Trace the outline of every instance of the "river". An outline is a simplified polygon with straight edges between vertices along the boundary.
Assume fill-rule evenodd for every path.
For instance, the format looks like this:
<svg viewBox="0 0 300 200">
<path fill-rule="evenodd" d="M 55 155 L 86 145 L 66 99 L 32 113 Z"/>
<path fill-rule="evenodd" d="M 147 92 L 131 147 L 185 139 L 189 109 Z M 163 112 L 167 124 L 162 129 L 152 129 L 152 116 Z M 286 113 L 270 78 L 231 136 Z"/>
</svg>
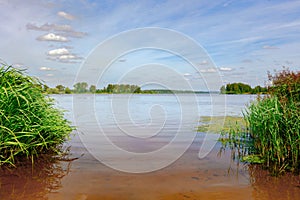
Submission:
<svg viewBox="0 0 300 200">
<path fill-rule="evenodd" d="M 157 95 L 143 94 L 127 95 L 123 94 L 115 95 L 83 95 L 53 95 L 57 107 L 67 110 L 64 116 L 78 128 L 63 146 L 68 152 L 65 159 L 60 160 L 48 158 L 35 161 L 34 167 L 28 164 L 14 169 L 2 169 L 0 173 L 0 199 L 76 199 L 80 200 L 89 199 L 300 199 L 300 177 L 288 175 L 278 178 L 269 176 L 267 172 L 256 166 L 240 163 L 231 159 L 231 152 L 228 148 L 221 150 L 221 145 L 217 142 L 218 134 L 197 133 L 195 129 L 199 123 L 200 116 L 242 116 L 242 111 L 249 102 L 256 97 L 252 95 L 239 95 L 179 94 Z"/>
</svg>

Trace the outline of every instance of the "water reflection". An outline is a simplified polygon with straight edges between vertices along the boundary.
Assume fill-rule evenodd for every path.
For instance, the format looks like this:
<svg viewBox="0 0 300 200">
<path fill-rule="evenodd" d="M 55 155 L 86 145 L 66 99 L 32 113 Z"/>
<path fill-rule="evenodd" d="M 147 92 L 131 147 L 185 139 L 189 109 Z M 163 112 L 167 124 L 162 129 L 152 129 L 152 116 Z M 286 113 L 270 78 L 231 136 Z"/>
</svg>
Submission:
<svg viewBox="0 0 300 200">
<path fill-rule="evenodd" d="M 300 199 L 300 175 L 289 174 L 289 173 L 283 176 L 277 177 L 271 176 L 268 171 L 263 169 L 260 165 L 248 165 L 248 169 L 250 177 L 250 181 L 253 188 L 253 192 L 252 195 L 254 199 L 276 199 L 289 200 Z"/>
<path fill-rule="evenodd" d="M 0 199 L 6 199 L 4 200 L 12 199 L 16 200 L 21 199 L 47 199 L 46 194 L 57 191 L 58 189 L 62 187 L 61 183 L 61 179 L 68 174 L 70 167 L 70 162 L 59 161 L 51 155 L 43 155 L 34 161 L 34 165 L 31 164 L 31 161 L 26 162 L 22 162 L 22 164 L 16 168 L 12 168 L 4 167 L 0 168 Z"/>
<path fill-rule="evenodd" d="M 289 200 L 300 199 L 300 175 L 296 175 L 291 173 L 287 173 L 284 175 L 276 177 L 271 175 L 269 171 L 258 164 L 252 164 L 240 162 L 241 155 L 242 156 L 248 155 L 248 152 L 241 150 L 242 148 L 234 146 L 221 145 L 218 155 L 220 157 L 230 154 L 230 159 L 231 161 L 228 167 L 228 175 L 239 177 L 237 176 L 241 175 L 248 174 L 249 182 L 252 189 L 252 194 L 248 194 L 252 197 L 249 199 L 270 200 L 268 199 Z"/>
</svg>

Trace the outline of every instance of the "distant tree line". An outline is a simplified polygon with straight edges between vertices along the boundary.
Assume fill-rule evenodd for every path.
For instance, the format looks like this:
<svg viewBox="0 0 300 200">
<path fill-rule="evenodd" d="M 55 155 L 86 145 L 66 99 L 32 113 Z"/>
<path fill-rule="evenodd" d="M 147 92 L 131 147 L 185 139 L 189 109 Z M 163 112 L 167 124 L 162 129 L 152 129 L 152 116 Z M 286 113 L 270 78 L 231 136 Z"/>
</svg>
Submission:
<svg viewBox="0 0 300 200">
<path fill-rule="evenodd" d="M 141 89 L 140 87 L 136 85 L 122 84 L 108 84 L 108 86 L 103 88 L 102 90 L 98 90 L 95 92 L 100 93 L 141 93 Z"/>
<path fill-rule="evenodd" d="M 198 91 L 178 90 L 160 89 L 156 89 L 142 90 L 139 86 L 135 85 L 125 84 L 108 84 L 105 88 L 99 89 L 94 85 L 89 85 L 85 82 L 79 82 L 74 85 L 72 89 L 68 87 L 62 85 L 58 85 L 53 88 L 46 86 L 48 85 L 43 85 L 42 89 L 44 93 L 51 94 L 77 94 L 84 93 L 99 94 L 103 93 L 110 94 L 115 93 L 113 94 L 124 93 L 132 93 L 153 94 L 160 94 L 183 93 L 210 93 L 208 92 Z M 252 94 L 267 93 L 267 88 L 265 87 L 257 86 L 253 88 L 249 85 L 242 83 L 230 83 L 220 88 L 220 94 Z"/>
<path fill-rule="evenodd" d="M 104 89 L 97 89 L 95 85 L 93 85 L 89 86 L 88 83 L 84 82 L 78 82 L 80 83 L 76 83 L 73 87 L 73 89 L 71 89 L 62 85 L 57 85 L 56 87 L 52 88 L 51 88 L 46 85 L 44 85 L 43 91 L 48 94 L 69 94 L 76 93 L 74 94 L 85 93 L 142 93 L 142 91 L 140 87 L 136 85 L 122 84 L 108 84 L 108 86 L 103 88 Z"/>
<path fill-rule="evenodd" d="M 217 92 L 201 91 L 184 90 L 178 90 L 162 89 L 151 89 L 147 90 L 142 90 L 142 93 L 155 94 L 202 94 L 213 93 L 217 93 Z"/>
<path fill-rule="evenodd" d="M 222 86 L 220 89 L 220 93 L 223 94 L 257 94 L 261 93 L 263 94 L 267 92 L 267 88 L 265 87 L 257 86 L 253 88 L 250 85 L 242 83 L 230 83 L 225 86 Z"/>
<path fill-rule="evenodd" d="M 84 82 L 79 82 L 74 85 L 72 89 L 69 88 L 62 85 L 58 85 L 53 88 L 51 88 L 46 85 L 43 86 L 43 92 L 49 94 L 78 94 L 82 93 L 101 94 L 101 93 L 108 94 L 113 94 L 111 93 L 117 94 L 129 93 L 148 94 L 163 94 L 184 93 L 210 93 L 208 92 L 198 91 L 180 90 L 158 89 L 154 89 L 142 90 L 140 86 L 127 84 L 109 84 L 105 87 L 101 89 L 99 89 L 94 85 L 90 85 L 89 87 L 88 83 Z"/>
</svg>

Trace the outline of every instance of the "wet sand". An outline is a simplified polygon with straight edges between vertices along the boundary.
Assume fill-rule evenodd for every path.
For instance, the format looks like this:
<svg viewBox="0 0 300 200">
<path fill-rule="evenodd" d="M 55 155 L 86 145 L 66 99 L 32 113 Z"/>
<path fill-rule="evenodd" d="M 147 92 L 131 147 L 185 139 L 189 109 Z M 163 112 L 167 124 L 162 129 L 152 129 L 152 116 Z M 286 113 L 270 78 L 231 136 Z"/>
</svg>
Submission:
<svg viewBox="0 0 300 200">
<path fill-rule="evenodd" d="M 251 193 L 252 191 L 247 174 L 242 167 L 239 170 L 235 164 L 230 171 L 230 155 L 219 156 L 217 151 L 212 152 L 209 156 L 201 160 L 198 158 L 199 144 L 200 137 L 197 139 L 183 156 L 171 165 L 163 169 L 154 172 L 138 174 L 127 173 L 114 170 L 94 160 L 90 155 L 86 155 L 72 163 L 71 172 L 62 182 L 64 186 L 56 193 L 52 193 L 47 196 L 51 199 L 125 199 L 199 199 L 199 197 L 217 199 L 215 198 L 230 199 L 241 195 L 246 192 Z"/>
<path fill-rule="evenodd" d="M 84 148 L 78 140 L 74 139 L 70 151 L 70 157 L 81 157 L 73 161 L 60 161 L 48 159 L 37 161 L 33 169 L 30 164 L 21 166 L 17 169 L 2 169 L 0 173 L 0 199 L 44 199 L 57 200 L 73 199 L 77 200 L 112 199 L 124 200 L 153 199 L 261 199 L 300 199 L 300 176 L 294 176 L 288 175 L 278 178 L 269 176 L 267 172 L 262 170 L 257 167 L 239 164 L 231 161 L 230 152 L 228 149 L 220 155 L 219 151 L 220 147 L 217 144 L 211 153 L 203 159 L 198 159 L 198 153 L 202 137 L 198 137 L 184 155 L 171 165 L 163 169 L 154 172 L 139 174 L 126 173 L 114 170 L 104 165 L 92 157 Z"/>
</svg>

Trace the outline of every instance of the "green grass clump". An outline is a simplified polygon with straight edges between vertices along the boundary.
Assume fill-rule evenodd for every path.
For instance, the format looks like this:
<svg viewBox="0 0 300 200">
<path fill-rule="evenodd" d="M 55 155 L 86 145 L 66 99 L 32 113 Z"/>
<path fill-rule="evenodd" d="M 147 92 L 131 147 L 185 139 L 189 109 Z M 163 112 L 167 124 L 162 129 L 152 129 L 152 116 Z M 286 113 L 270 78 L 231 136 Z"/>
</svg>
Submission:
<svg viewBox="0 0 300 200">
<path fill-rule="evenodd" d="M 257 102 L 252 103 L 248 108 L 245 115 L 245 118 L 249 125 L 250 134 L 254 142 L 254 146 L 256 151 L 264 161 L 264 165 L 274 174 L 279 174 L 285 171 L 299 172 L 300 166 L 300 72 L 295 73 L 288 70 L 284 70 L 278 73 L 273 76 L 269 75 L 269 79 L 274 83 L 269 89 L 269 95 L 264 98 L 258 98 Z"/>
<path fill-rule="evenodd" d="M 42 84 L 36 79 L 27 75 L 22 71 L 9 66 L 3 65 L 0 69 L 0 165 L 7 164 L 14 165 L 17 160 L 24 157 L 34 159 L 32 158 L 38 154 L 57 150 L 58 145 L 63 143 L 72 130 L 72 128 L 67 120 L 65 120 L 62 111 L 53 107 L 53 100 L 42 93 Z"/>
</svg>

